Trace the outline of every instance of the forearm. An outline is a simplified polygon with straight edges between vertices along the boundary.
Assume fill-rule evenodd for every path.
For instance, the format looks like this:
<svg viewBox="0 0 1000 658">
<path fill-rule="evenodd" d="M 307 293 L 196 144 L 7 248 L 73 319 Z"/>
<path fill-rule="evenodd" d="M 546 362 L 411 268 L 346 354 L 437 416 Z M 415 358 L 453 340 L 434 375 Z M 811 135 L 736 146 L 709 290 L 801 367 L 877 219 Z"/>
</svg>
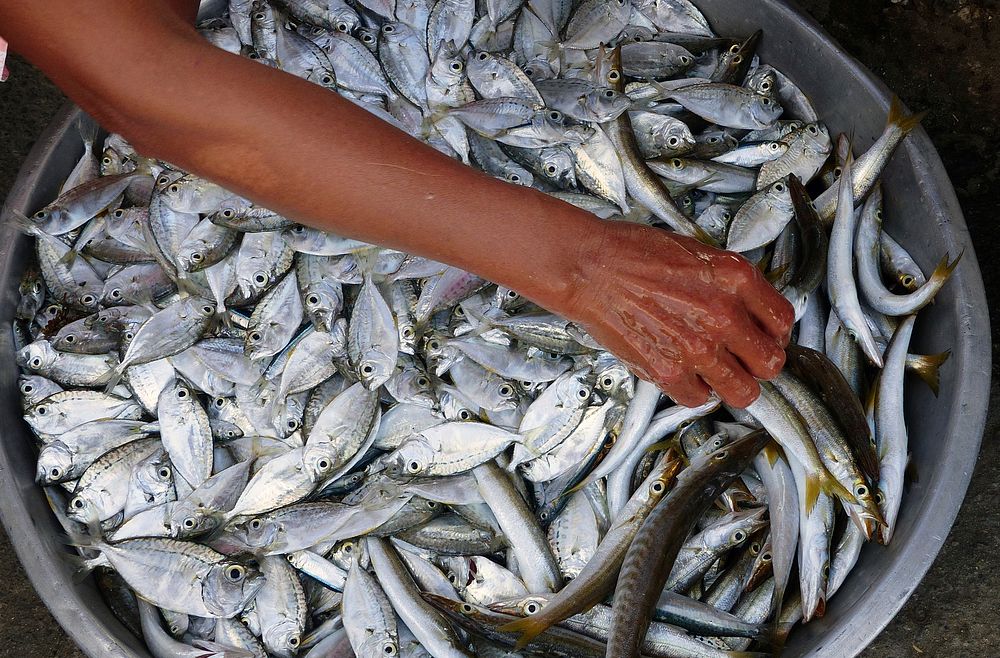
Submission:
<svg viewBox="0 0 1000 658">
<path fill-rule="evenodd" d="M 174 163 L 302 223 L 447 262 L 512 287 L 555 310 L 561 310 L 579 276 L 578 244 L 596 232 L 600 220 L 546 195 L 495 180 L 433 150 L 328 90 L 210 46 L 180 19 L 147 15 L 153 10 L 131 7 L 115 14 L 132 26 L 108 25 L 106 29 L 123 37 L 102 40 L 102 53 L 62 53 L 75 59 L 67 64 L 49 52 L 34 53 L 39 64 L 73 97 L 108 128 L 123 133 L 141 152 Z"/>
</svg>

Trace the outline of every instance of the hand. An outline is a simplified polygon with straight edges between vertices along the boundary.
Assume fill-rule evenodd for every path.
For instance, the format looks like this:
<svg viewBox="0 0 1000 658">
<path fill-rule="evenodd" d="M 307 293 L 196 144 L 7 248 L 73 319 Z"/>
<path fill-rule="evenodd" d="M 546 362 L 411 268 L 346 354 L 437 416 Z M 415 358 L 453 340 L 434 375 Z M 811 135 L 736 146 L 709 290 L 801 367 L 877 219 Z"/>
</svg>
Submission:
<svg viewBox="0 0 1000 658">
<path fill-rule="evenodd" d="M 756 378 L 768 379 L 778 375 L 785 361 L 784 349 L 794 322 L 794 310 L 751 263 L 740 256 L 661 229 L 626 223 L 603 223 L 600 231 L 582 247 L 580 280 L 563 313 L 581 324 L 594 338 L 624 361 L 638 376 L 659 386 L 669 397 L 688 407 L 704 403 L 712 389 L 728 404 L 742 408 L 754 402 L 760 391 Z"/>
</svg>

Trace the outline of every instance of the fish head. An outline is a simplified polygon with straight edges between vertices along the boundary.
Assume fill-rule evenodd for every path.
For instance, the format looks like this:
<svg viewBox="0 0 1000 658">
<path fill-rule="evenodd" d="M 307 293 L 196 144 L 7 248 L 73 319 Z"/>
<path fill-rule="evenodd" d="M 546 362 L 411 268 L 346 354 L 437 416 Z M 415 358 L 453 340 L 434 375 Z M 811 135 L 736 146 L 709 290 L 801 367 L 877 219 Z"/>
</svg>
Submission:
<svg viewBox="0 0 1000 658">
<path fill-rule="evenodd" d="M 425 473 L 434 462 L 434 450 L 422 435 L 415 435 L 401 444 L 390 456 L 386 470 L 390 477 L 409 477 Z"/>
<path fill-rule="evenodd" d="M 782 106 L 774 99 L 768 96 L 757 94 L 749 101 L 749 110 L 753 119 L 760 128 L 765 128 L 774 124 L 782 114 L 783 110 Z"/>
<path fill-rule="evenodd" d="M 825 610 L 826 588 L 830 570 L 828 537 L 823 533 L 814 533 L 814 540 L 810 543 L 800 544 L 799 555 L 800 589 L 802 599 L 803 621 L 807 622 L 815 616 L 822 616 Z"/>
<path fill-rule="evenodd" d="M 96 494 L 93 490 L 86 489 L 77 492 L 67 505 L 67 516 L 72 519 L 82 524 L 89 525 L 94 524 L 100 521 L 97 501 L 95 500 Z"/>
<path fill-rule="evenodd" d="M 599 87 L 585 95 L 584 104 L 588 111 L 598 117 L 601 122 L 613 121 L 631 107 L 632 101 L 626 94 L 615 90 L 609 87 Z"/>
<path fill-rule="evenodd" d="M 211 567 L 202 584 L 202 598 L 208 610 L 219 617 L 228 618 L 234 616 L 244 609 L 249 601 L 253 599 L 264 584 L 265 579 L 256 564 L 249 560 L 240 560 L 227 557 Z"/>
<path fill-rule="evenodd" d="M 72 466 L 72 454 L 69 448 L 59 440 L 46 445 L 39 454 L 36 469 L 36 482 L 42 485 L 49 485 L 66 479 Z"/>
<path fill-rule="evenodd" d="M 144 494 L 153 498 L 159 498 L 165 495 L 167 491 L 173 487 L 173 473 L 168 455 L 165 450 L 160 450 L 150 455 L 134 469 L 133 474 L 137 484 Z"/>
<path fill-rule="evenodd" d="M 219 514 L 215 513 L 211 510 L 197 506 L 188 501 L 180 501 L 173 506 L 169 519 L 170 536 L 179 539 L 183 539 L 211 532 L 218 528 L 221 519 Z"/>
<path fill-rule="evenodd" d="M 193 272 L 203 267 L 206 260 L 206 254 L 207 244 L 202 240 L 196 240 L 189 244 L 182 245 L 176 257 L 177 265 L 184 271 L 189 272 Z"/>
<path fill-rule="evenodd" d="M 747 77 L 746 86 L 759 94 L 776 98 L 778 86 L 778 80 L 776 72 L 771 67 L 765 66 L 760 66 L 752 74 Z"/>
<path fill-rule="evenodd" d="M 301 641 L 301 630 L 295 620 L 285 618 L 263 629 L 262 639 L 270 654 L 280 658 L 294 658 L 298 651 Z"/>
<path fill-rule="evenodd" d="M 26 346 L 19 351 L 16 358 L 17 365 L 33 371 L 39 371 L 48 369 L 53 363 L 58 355 L 48 340 L 40 339 Z"/>
<path fill-rule="evenodd" d="M 335 71 L 332 67 L 324 66 L 317 67 L 319 68 L 309 70 L 305 78 L 311 82 L 327 89 L 335 91 L 337 88 L 337 83 Z"/>
<path fill-rule="evenodd" d="M 396 359 L 396 354 L 388 355 L 376 349 L 366 351 L 358 363 L 357 370 L 359 378 L 367 389 L 373 391 L 377 389 L 391 377 L 395 369 Z"/>
<path fill-rule="evenodd" d="M 343 306 L 343 293 L 338 286 L 332 286 L 324 282 L 311 285 L 303 291 L 303 304 L 305 310 L 319 331 L 331 331 L 333 323 Z"/>
<path fill-rule="evenodd" d="M 807 148 L 812 151 L 819 153 L 829 153 L 832 148 L 832 140 L 828 129 L 823 123 L 810 123 L 801 128 L 802 134 L 806 141 Z"/>
</svg>

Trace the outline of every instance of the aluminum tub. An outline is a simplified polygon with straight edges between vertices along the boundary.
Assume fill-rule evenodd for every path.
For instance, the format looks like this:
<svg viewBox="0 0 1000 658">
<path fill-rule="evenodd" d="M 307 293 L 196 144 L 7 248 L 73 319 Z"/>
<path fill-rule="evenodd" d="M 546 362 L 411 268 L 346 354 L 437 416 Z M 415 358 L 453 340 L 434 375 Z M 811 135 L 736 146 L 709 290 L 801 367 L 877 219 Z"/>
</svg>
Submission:
<svg viewBox="0 0 1000 658">
<path fill-rule="evenodd" d="M 927 272 L 946 251 L 953 257 L 964 251 L 962 262 L 933 305 L 921 311 L 911 351 L 930 354 L 952 349 L 952 356 L 941 372 L 941 396 L 936 398 L 918 381 L 907 387 L 907 414 L 912 459 L 920 478 L 907 487 L 893 543 L 888 547 L 867 545 L 856 568 L 828 606 L 826 616 L 793 631 L 785 656 L 855 656 L 883 629 L 915 589 L 939 551 L 961 505 L 978 455 L 987 409 L 991 358 L 989 322 L 983 284 L 965 222 L 947 175 L 925 131 L 917 129 L 896 153 L 884 176 L 888 228 Z M 65 551 L 62 535 L 34 478 L 36 449 L 20 414 L 10 325 L 16 304 L 18 283 L 29 252 L 29 242 L 8 223 L 0 227 L 0 324 L 0 352 L 11 366 L 0 373 L 0 427 L 0 517 L 31 581 L 60 624 L 86 653 L 95 658 L 149 656 L 141 644 L 112 616 L 91 581 L 74 582 L 72 566 L 61 557 Z M 854 131 L 856 151 L 864 150 L 881 133 L 891 97 L 884 85 L 829 38 L 815 22 L 784 0 L 697 0 L 719 34 L 741 36 L 763 28 L 762 58 L 786 72 L 812 99 L 831 132 Z M 31 213 L 51 200 L 81 154 L 82 144 L 73 124 L 80 111 L 68 105 L 36 142 L 7 200 L 8 207 Z"/>
</svg>

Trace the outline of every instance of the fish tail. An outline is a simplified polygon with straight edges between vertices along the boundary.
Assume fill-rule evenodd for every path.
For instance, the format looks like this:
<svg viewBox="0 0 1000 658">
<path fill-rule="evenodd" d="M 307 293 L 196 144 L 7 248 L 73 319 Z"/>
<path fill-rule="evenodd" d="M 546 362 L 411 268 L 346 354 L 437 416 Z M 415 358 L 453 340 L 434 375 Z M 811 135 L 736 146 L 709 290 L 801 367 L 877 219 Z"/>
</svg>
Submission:
<svg viewBox="0 0 1000 658">
<path fill-rule="evenodd" d="M 781 455 L 780 448 L 776 442 L 772 441 L 762 448 L 762 453 L 767 458 L 769 465 L 773 467 Z"/>
<path fill-rule="evenodd" d="M 499 627 L 499 630 L 512 633 L 521 633 L 515 645 L 514 651 L 519 651 L 531 643 L 532 640 L 551 626 L 551 623 L 541 617 L 541 615 L 536 615 L 519 619 Z"/>
<path fill-rule="evenodd" d="M 110 370 L 102 376 L 96 381 L 97 385 L 105 385 L 105 393 L 111 393 L 118 385 L 122 379 L 125 368 L 120 363 L 119 365 Z"/>
<path fill-rule="evenodd" d="M 81 115 L 76 122 L 76 127 L 86 150 L 91 151 L 95 142 L 96 142 L 99 130 L 99 124 L 89 117 Z"/>
<path fill-rule="evenodd" d="M 946 253 L 933 272 L 930 279 L 943 281 L 947 280 L 956 268 L 964 255 L 964 249 L 953 261 L 949 262 L 950 255 Z"/>
<path fill-rule="evenodd" d="M 899 97 L 894 95 L 891 100 L 887 123 L 901 132 L 904 136 L 908 134 L 918 126 L 927 114 L 926 110 L 915 114 L 907 114 L 905 109 Z"/>
<path fill-rule="evenodd" d="M 40 231 L 33 221 L 22 212 L 16 209 L 10 209 L 6 220 L 21 232 L 30 235 L 38 235 Z"/>
<path fill-rule="evenodd" d="M 940 368 L 949 358 L 951 354 L 951 350 L 947 350 L 938 354 L 930 355 L 912 355 L 907 361 L 907 367 L 924 381 L 937 398 L 940 386 Z"/>
<path fill-rule="evenodd" d="M 77 245 L 73 245 L 59 260 L 59 264 L 65 265 L 67 267 L 71 267 L 75 261 L 79 253 Z"/>
</svg>

